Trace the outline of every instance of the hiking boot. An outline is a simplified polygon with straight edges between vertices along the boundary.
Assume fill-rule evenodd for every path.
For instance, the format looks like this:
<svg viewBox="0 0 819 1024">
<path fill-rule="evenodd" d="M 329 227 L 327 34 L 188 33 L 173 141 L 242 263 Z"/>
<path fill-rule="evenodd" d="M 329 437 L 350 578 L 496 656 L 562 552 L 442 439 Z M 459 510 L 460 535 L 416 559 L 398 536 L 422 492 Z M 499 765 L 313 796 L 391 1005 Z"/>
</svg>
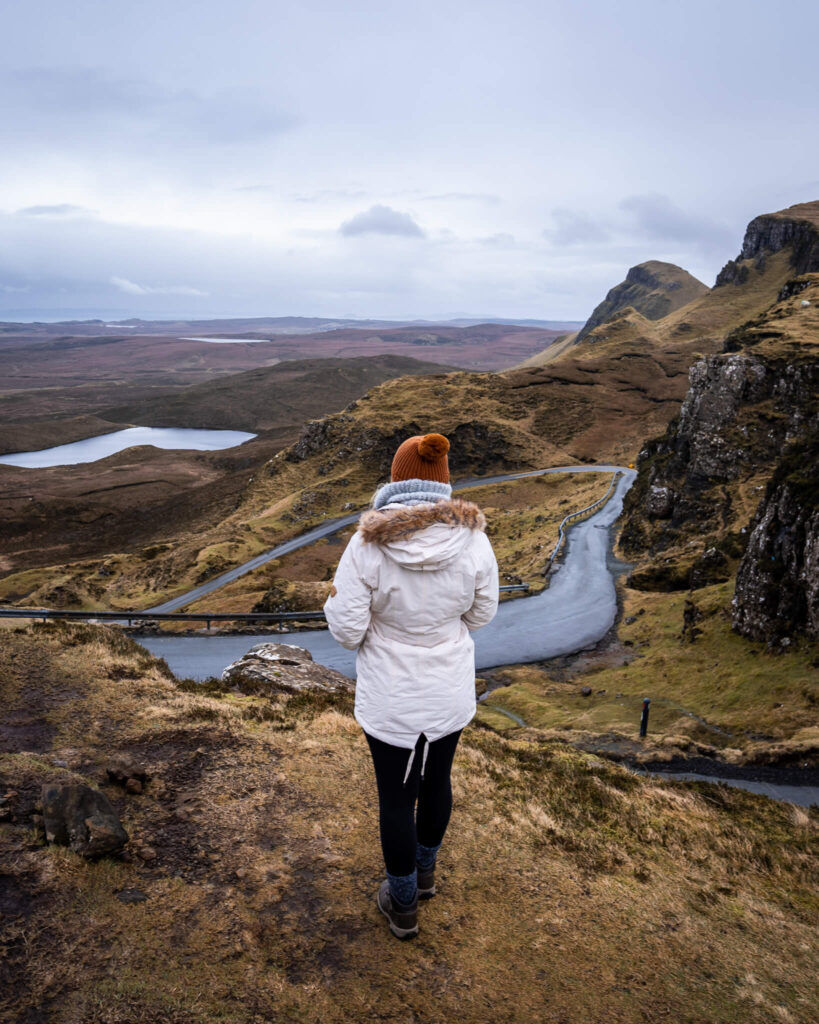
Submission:
<svg viewBox="0 0 819 1024">
<path fill-rule="evenodd" d="M 428 899 L 433 897 L 436 893 L 436 889 L 434 876 L 435 870 L 435 861 L 429 868 L 423 868 L 417 865 L 417 879 L 418 899 Z"/>
<path fill-rule="evenodd" d="M 408 908 L 399 910 L 393 902 L 389 888 L 389 881 L 385 879 L 378 890 L 376 901 L 379 909 L 388 919 L 391 932 L 398 938 L 404 940 L 414 937 L 418 934 L 417 908 L 418 904 L 417 898 Z"/>
</svg>

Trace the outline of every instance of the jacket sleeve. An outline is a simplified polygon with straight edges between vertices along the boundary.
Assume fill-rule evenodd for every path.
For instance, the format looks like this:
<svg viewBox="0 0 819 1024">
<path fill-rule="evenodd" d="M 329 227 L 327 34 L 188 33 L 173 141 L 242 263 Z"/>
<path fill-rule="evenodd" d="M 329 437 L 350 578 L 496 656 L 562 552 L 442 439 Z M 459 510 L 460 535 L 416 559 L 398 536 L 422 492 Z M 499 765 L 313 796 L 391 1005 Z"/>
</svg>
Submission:
<svg viewBox="0 0 819 1024">
<path fill-rule="evenodd" d="M 371 598 L 375 583 L 365 568 L 360 536 L 355 533 L 343 553 L 336 571 L 330 594 L 323 607 L 330 632 L 336 641 L 347 649 L 354 650 L 360 646 L 370 625 L 371 615 Z"/>
<path fill-rule="evenodd" d="M 475 630 L 489 623 L 494 617 L 497 611 L 499 598 L 499 581 L 497 560 L 486 533 L 480 532 L 478 544 L 478 569 L 476 576 L 474 601 L 470 609 L 461 616 L 469 630 Z"/>
</svg>

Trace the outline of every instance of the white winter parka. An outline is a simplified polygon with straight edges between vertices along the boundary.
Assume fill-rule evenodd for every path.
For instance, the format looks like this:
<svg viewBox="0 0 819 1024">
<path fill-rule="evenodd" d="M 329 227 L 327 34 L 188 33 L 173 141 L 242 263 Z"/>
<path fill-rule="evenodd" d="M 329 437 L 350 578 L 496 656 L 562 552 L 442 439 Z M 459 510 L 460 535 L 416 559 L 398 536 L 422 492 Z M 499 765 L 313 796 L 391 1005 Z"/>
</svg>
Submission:
<svg viewBox="0 0 819 1024">
<path fill-rule="evenodd" d="M 355 717 L 364 730 L 380 740 L 404 748 L 414 748 L 421 733 L 431 742 L 468 724 L 476 710 L 474 645 L 470 632 L 492 621 L 498 606 L 498 566 L 485 529 L 485 518 L 477 505 L 459 498 L 408 505 L 393 503 L 365 512 L 340 561 L 324 609 L 331 634 L 345 648 L 358 650 Z"/>
</svg>

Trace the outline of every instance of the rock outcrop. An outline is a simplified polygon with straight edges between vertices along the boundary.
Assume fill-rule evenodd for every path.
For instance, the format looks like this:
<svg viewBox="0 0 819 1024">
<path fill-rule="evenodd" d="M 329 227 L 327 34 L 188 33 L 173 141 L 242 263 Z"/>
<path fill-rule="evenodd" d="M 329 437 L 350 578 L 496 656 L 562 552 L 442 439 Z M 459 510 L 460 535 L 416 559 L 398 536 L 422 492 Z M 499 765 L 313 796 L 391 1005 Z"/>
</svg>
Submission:
<svg viewBox="0 0 819 1024">
<path fill-rule="evenodd" d="M 727 336 L 724 353 L 699 360 L 690 370 L 688 391 L 679 414 L 662 437 L 649 442 L 638 456 L 638 480 L 625 500 L 625 522 L 620 541 L 626 553 L 640 563 L 631 575 L 633 586 L 657 590 L 696 588 L 737 577 L 731 617 L 736 630 L 755 640 L 770 640 L 801 633 L 819 639 L 819 434 L 815 425 L 819 416 L 819 323 L 813 301 L 819 293 L 819 277 L 814 274 L 789 282 L 766 312 Z"/>
<path fill-rule="evenodd" d="M 710 289 L 683 269 L 673 264 L 656 261 L 647 261 L 630 269 L 624 281 L 610 290 L 603 301 L 597 306 L 577 336 L 576 341 L 580 342 L 593 330 L 630 306 L 649 320 L 658 320 L 704 294 Z"/>
<path fill-rule="evenodd" d="M 748 545 L 739 567 L 732 607 L 732 624 L 737 631 L 752 639 L 774 641 L 802 632 L 814 640 L 819 640 L 819 430 L 814 429 L 808 436 L 793 446 L 777 468 L 752 523 Z"/>
<path fill-rule="evenodd" d="M 812 418 L 819 375 L 817 364 L 779 364 L 755 355 L 738 353 L 709 357 L 695 364 L 689 372 L 690 387 L 678 418 L 671 422 L 665 436 L 646 444 L 638 459 L 639 477 L 626 502 L 627 519 L 622 536 L 623 548 L 631 554 L 661 551 L 676 544 L 687 534 L 722 530 L 731 514 L 731 494 L 724 486 L 761 470 L 771 472 L 784 446 L 803 431 Z"/>
<path fill-rule="evenodd" d="M 320 693 L 348 693 L 354 690 L 353 681 L 337 671 L 315 663 L 309 651 L 295 645 L 268 642 L 256 645 L 238 660 L 227 667 L 222 674 L 222 681 L 245 694 L 298 693 L 308 691 Z"/>
<path fill-rule="evenodd" d="M 789 264 L 796 275 L 819 272 L 819 201 L 796 205 L 779 212 L 756 217 L 748 224 L 741 251 L 735 260 L 729 261 L 716 277 L 715 288 L 733 284 L 745 284 L 753 268 L 758 271 L 764 269 L 766 257 L 787 248 L 791 250 Z"/>
<path fill-rule="evenodd" d="M 392 430 L 362 424 L 346 412 L 307 422 L 295 444 L 288 449 L 284 457 L 289 462 L 301 462 L 313 456 L 324 453 L 328 457 L 322 468 L 325 474 L 339 464 L 364 454 L 368 463 L 376 467 L 380 478 L 388 479 L 392 459 L 399 444 L 409 436 L 425 433 L 425 428 L 413 421 Z M 451 469 L 479 475 L 508 468 L 516 468 L 522 459 L 512 439 L 500 429 L 479 420 L 468 420 L 446 430 L 457 464 Z"/>
<path fill-rule="evenodd" d="M 123 827 L 116 812 L 105 794 L 84 784 L 64 784 L 43 784 L 41 796 L 45 834 L 48 841 L 67 846 L 89 859 L 117 852 L 128 840 L 128 834 Z"/>
</svg>

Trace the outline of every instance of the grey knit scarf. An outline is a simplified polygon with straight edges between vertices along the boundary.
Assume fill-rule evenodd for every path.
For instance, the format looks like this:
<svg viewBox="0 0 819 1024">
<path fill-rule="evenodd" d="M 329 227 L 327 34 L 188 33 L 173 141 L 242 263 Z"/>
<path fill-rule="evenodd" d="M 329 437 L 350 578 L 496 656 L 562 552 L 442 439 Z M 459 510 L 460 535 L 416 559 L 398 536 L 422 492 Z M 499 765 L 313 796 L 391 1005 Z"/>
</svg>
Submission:
<svg viewBox="0 0 819 1024">
<path fill-rule="evenodd" d="M 377 491 L 373 500 L 373 508 L 379 509 L 388 504 L 397 502 L 406 505 L 414 505 L 426 503 L 434 503 L 451 497 L 452 489 L 450 484 L 414 478 L 408 480 L 392 482 L 384 485 Z"/>
</svg>

